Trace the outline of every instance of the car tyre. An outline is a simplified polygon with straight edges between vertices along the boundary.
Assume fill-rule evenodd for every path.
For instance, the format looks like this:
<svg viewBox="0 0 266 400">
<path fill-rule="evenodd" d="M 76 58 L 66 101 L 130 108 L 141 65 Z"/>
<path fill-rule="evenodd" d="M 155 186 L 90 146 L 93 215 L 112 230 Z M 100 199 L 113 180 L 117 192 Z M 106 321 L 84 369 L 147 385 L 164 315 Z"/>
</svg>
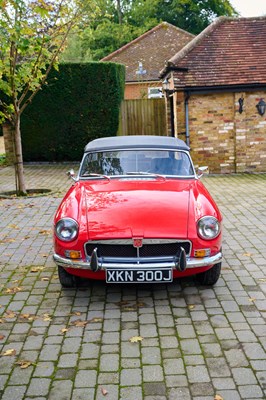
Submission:
<svg viewBox="0 0 266 400">
<path fill-rule="evenodd" d="M 58 270 L 59 280 L 63 288 L 75 288 L 77 285 L 76 277 L 68 273 L 63 267 L 59 266 L 58 265 Z"/>
<path fill-rule="evenodd" d="M 218 280 L 220 276 L 221 270 L 221 263 L 217 263 L 210 269 L 204 272 L 197 275 L 197 278 L 199 282 L 203 285 L 210 286 L 214 285 Z"/>
</svg>

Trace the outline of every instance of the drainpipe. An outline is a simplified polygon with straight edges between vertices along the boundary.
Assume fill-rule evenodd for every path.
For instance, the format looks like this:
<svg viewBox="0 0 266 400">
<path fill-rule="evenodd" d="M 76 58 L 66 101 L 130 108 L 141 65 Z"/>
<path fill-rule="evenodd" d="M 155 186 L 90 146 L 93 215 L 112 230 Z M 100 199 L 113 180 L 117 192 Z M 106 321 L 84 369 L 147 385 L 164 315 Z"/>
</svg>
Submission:
<svg viewBox="0 0 266 400">
<path fill-rule="evenodd" d="M 190 148 L 190 140 L 189 123 L 189 96 L 190 98 L 189 93 L 186 93 L 185 98 L 185 111 L 186 127 L 186 143 Z"/>
<path fill-rule="evenodd" d="M 175 131 L 174 114 L 174 100 L 172 95 L 169 99 L 170 105 L 170 116 L 171 132 L 171 136 L 174 137 L 175 137 Z"/>
</svg>

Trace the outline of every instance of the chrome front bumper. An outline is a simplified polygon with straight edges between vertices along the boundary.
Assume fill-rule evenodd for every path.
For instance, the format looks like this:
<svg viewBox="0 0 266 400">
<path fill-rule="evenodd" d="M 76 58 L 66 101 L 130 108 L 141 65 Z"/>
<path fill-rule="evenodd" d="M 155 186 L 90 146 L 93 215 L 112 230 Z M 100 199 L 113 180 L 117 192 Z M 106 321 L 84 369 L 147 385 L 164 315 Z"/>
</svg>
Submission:
<svg viewBox="0 0 266 400">
<path fill-rule="evenodd" d="M 139 259 L 136 261 L 129 260 L 126 262 L 122 262 L 118 259 L 110 259 L 101 261 L 101 259 L 98 260 L 99 266 L 99 270 L 103 269 L 114 268 L 134 269 L 149 268 L 162 269 L 167 268 L 178 269 L 176 261 L 171 258 L 171 260 L 165 260 L 165 258 L 161 261 L 157 258 L 155 259 L 144 259 Z M 212 256 L 202 258 L 198 258 L 188 257 L 186 260 L 186 269 L 198 268 L 207 266 L 211 266 L 218 263 L 222 261 L 222 253 L 220 252 Z M 92 271 L 91 265 L 91 261 L 84 261 L 80 260 L 74 261 L 70 259 L 65 258 L 57 254 L 53 254 L 53 258 L 56 264 L 65 268 L 70 268 L 88 270 Z"/>
</svg>

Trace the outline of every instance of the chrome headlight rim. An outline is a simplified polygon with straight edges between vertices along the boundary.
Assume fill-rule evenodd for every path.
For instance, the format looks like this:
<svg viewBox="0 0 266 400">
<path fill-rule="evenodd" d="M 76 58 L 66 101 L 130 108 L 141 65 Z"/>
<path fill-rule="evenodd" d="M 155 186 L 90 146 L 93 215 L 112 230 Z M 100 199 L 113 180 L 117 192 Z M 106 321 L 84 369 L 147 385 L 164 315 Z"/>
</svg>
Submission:
<svg viewBox="0 0 266 400">
<path fill-rule="evenodd" d="M 200 238 L 204 240 L 211 240 L 215 239 L 220 235 L 221 231 L 221 225 L 219 221 L 216 217 L 208 215 L 201 218 L 197 221 L 197 231 Z"/>
<path fill-rule="evenodd" d="M 66 218 L 61 218 L 55 225 L 55 234 L 58 239 L 65 242 L 70 242 L 76 239 L 78 235 L 79 227 L 77 221 L 69 217 L 64 217 Z M 65 233 L 62 235 L 63 230 Z"/>
</svg>

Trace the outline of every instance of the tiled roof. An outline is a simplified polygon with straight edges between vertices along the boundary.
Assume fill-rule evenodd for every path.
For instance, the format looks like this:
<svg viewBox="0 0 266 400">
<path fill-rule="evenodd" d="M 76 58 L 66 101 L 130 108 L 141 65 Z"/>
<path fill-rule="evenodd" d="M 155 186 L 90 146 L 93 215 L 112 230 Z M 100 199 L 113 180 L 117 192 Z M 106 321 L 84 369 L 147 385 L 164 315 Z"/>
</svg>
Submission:
<svg viewBox="0 0 266 400">
<path fill-rule="evenodd" d="M 266 75 L 265 71 L 266 59 L 266 17 L 246 18 L 234 18 L 220 17 L 209 26 L 186 46 L 168 61 L 167 67 L 161 73 L 162 77 L 172 67 L 187 68 L 187 72 L 174 72 L 174 77 L 175 87 L 203 87 L 235 85 L 266 84 Z"/>
<path fill-rule="evenodd" d="M 159 73 L 167 61 L 190 41 L 195 37 L 191 34 L 168 23 L 163 22 L 134 40 L 102 59 L 101 61 L 111 61 L 126 65 L 126 82 L 135 82 L 140 80 L 139 75 L 135 74 L 139 67 L 139 62 L 142 62 L 144 71 L 146 69 L 146 74 L 142 76 L 141 81 L 146 81 L 159 80 Z"/>
</svg>

